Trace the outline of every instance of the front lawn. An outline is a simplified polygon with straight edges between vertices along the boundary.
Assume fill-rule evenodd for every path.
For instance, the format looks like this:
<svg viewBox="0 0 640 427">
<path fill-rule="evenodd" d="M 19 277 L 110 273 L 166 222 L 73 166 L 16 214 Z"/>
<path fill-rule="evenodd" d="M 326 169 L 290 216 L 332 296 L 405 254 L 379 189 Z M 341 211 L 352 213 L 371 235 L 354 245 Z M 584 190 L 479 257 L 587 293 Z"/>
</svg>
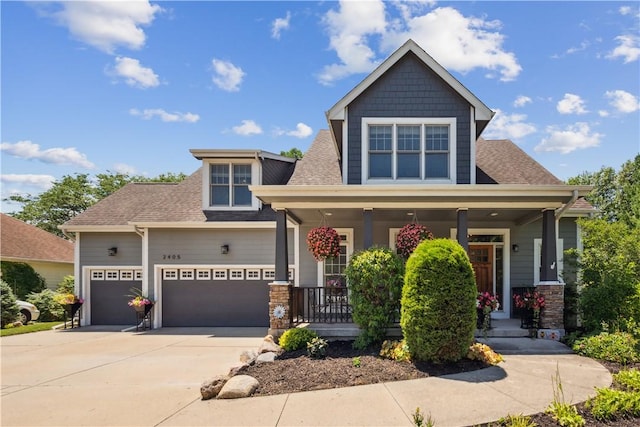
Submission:
<svg viewBox="0 0 640 427">
<path fill-rule="evenodd" d="M 8 325 L 6 328 L 0 330 L 0 337 L 22 334 L 41 331 L 47 330 L 51 330 L 51 328 L 62 323 L 61 321 L 56 321 L 52 322 L 37 322 L 22 326 L 13 327 Z"/>
</svg>

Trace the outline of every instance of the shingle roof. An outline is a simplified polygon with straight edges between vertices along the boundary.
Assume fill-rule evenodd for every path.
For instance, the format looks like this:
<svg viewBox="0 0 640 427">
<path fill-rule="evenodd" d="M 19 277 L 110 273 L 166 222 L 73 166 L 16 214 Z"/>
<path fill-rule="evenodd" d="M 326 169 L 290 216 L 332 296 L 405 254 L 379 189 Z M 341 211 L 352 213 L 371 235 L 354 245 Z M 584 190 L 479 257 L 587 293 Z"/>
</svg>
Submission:
<svg viewBox="0 0 640 427">
<path fill-rule="evenodd" d="M 22 259 L 26 261 L 43 261 L 69 263 L 74 263 L 74 244 L 71 242 L 55 235 L 5 214 L 0 214 L 1 221 L 0 226 L 1 239 L 0 246 L 0 256 L 4 259 Z"/>
<path fill-rule="evenodd" d="M 333 140 L 329 130 L 320 130 L 308 151 L 304 154 L 303 158 L 296 163 L 296 167 L 293 174 L 287 185 L 338 185 L 342 184 L 342 179 L 339 161 Z"/>
<path fill-rule="evenodd" d="M 541 165 L 537 162 L 511 141 L 506 139 L 498 140 L 485 140 L 481 138 L 477 140 L 476 149 L 476 165 L 483 173 L 496 183 L 501 184 L 520 184 L 543 185 L 560 185 L 564 183 L 557 178 Z M 490 182 L 482 182 L 478 181 L 478 183 L 492 183 Z"/>
</svg>

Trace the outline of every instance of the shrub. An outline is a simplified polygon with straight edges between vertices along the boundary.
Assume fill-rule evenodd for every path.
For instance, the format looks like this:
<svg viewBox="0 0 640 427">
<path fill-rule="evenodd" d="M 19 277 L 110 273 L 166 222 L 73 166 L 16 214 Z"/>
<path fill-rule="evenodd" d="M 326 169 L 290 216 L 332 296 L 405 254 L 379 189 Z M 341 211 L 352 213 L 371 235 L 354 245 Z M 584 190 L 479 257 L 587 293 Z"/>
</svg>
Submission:
<svg viewBox="0 0 640 427">
<path fill-rule="evenodd" d="M 55 299 L 56 293 L 49 289 L 46 289 L 38 293 L 32 293 L 27 297 L 27 301 L 35 305 L 41 313 L 38 320 L 44 322 L 60 320 L 64 319 L 64 309 Z"/>
<path fill-rule="evenodd" d="M 572 349 L 578 354 L 592 358 L 625 364 L 638 361 L 640 360 L 637 348 L 639 341 L 630 334 L 626 332 L 617 332 L 613 333 L 603 332 L 597 335 L 577 340 Z"/>
<path fill-rule="evenodd" d="M 39 292 L 45 289 L 46 285 L 44 278 L 37 273 L 31 266 L 25 263 L 2 261 L 0 263 L 3 280 L 13 289 L 13 293 L 17 298 L 22 300 L 26 298 L 29 293 L 35 292 Z"/>
<path fill-rule="evenodd" d="M 327 340 L 319 337 L 314 337 L 311 341 L 307 343 L 307 352 L 310 357 L 315 359 L 324 358 L 326 355 L 328 344 Z"/>
<path fill-rule="evenodd" d="M 630 391 L 640 392 L 640 371 L 636 369 L 625 369 L 613 375 L 613 381 L 615 385 L 621 389 L 625 390 Z"/>
<path fill-rule="evenodd" d="M 74 290 L 75 281 L 74 276 L 70 275 L 66 275 L 63 279 L 57 286 L 56 292 L 63 294 L 75 294 L 75 288 Z"/>
<path fill-rule="evenodd" d="M 4 328 L 6 326 L 10 324 L 15 321 L 18 317 L 19 312 L 19 308 L 16 304 L 16 298 L 13 292 L 9 286 L 4 280 L 0 280 L 0 294 L 1 304 L 0 327 Z"/>
<path fill-rule="evenodd" d="M 484 362 L 485 364 L 496 365 L 504 360 L 502 356 L 491 349 L 488 345 L 480 343 L 474 343 L 469 349 L 467 356 L 468 359 L 473 360 L 478 360 Z"/>
<path fill-rule="evenodd" d="M 350 302 L 353 308 L 353 320 L 361 327 L 361 333 L 353 345 L 357 348 L 365 348 L 371 344 L 381 342 L 385 338 L 387 329 L 393 321 L 399 308 L 403 283 L 404 263 L 400 257 L 387 248 L 372 248 L 355 254 L 351 259 L 345 271 L 351 292 L 350 297 Z"/>
<path fill-rule="evenodd" d="M 398 361 L 410 361 L 410 355 L 408 347 L 405 340 L 398 341 L 396 340 L 387 340 L 382 343 L 381 349 L 379 355 L 385 358 Z"/>
<path fill-rule="evenodd" d="M 316 332 L 312 330 L 304 328 L 293 328 L 285 331 L 279 339 L 279 343 L 280 347 L 287 351 L 292 351 L 301 349 L 305 348 L 310 341 L 318 336 Z"/>
<path fill-rule="evenodd" d="M 469 348 L 473 342 L 476 325 L 476 304 L 477 292 L 473 270 L 466 252 L 457 242 L 448 239 L 424 240 L 416 249 L 407 261 L 406 270 L 401 302 L 401 327 L 411 355 L 416 360 L 440 362 L 456 361 L 466 356 Z"/>
<path fill-rule="evenodd" d="M 506 417 L 500 418 L 497 422 L 498 426 L 511 427 L 535 427 L 538 425 L 532 421 L 531 417 L 520 414 L 517 415 L 507 415 Z"/>
<path fill-rule="evenodd" d="M 595 397 L 586 402 L 586 406 L 591 412 L 594 417 L 599 420 L 614 420 L 618 418 L 635 417 L 640 417 L 640 392 L 637 392 L 599 388 Z"/>
</svg>

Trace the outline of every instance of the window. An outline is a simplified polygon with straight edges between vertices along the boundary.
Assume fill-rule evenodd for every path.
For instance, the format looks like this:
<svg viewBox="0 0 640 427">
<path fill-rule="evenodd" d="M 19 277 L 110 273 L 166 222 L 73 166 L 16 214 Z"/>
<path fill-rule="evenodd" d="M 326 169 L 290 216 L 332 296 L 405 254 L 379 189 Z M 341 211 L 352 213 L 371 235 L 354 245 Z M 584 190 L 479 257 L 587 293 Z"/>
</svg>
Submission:
<svg viewBox="0 0 640 427">
<path fill-rule="evenodd" d="M 190 269 L 181 269 L 180 272 L 180 279 L 183 280 L 193 280 L 194 278 L 194 270 Z"/>
<path fill-rule="evenodd" d="M 256 173 L 252 164 L 230 163 L 213 163 L 209 165 L 210 174 L 209 179 L 209 206 L 216 208 L 230 208 L 237 207 L 242 208 L 253 207 L 254 201 L 251 193 L 249 187 L 252 183 L 252 176 Z"/>
<path fill-rule="evenodd" d="M 120 280 L 132 280 L 133 278 L 133 271 L 131 270 L 123 270 L 121 271 L 120 272 Z"/>
<path fill-rule="evenodd" d="M 135 270 L 135 280 L 142 280 L 142 270 Z"/>
<path fill-rule="evenodd" d="M 213 270 L 214 280 L 226 280 L 227 278 L 227 270 L 225 269 L 221 270 Z"/>
<path fill-rule="evenodd" d="M 109 280 L 119 280 L 119 271 L 117 270 L 107 270 L 106 273 L 106 279 Z"/>
<path fill-rule="evenodd" d="M 247 279 L 250 280 L 259 280 L 260 278 L 260 270 L 258 269 L 248 269 L 246 272 Z"/>
<path fill-rule="evenodd" d="M 207 269 L 198 269 L 197 272 L 197 279 L 200 280 L 210 280 L 211 276 L 211 270 Z"/>
<path fill-rule="evenodd" d="M 178 270 L 174 269 L 167 269 L 163 270 L 163 279 L 166 280 L 177 280 L 178 274 Z"/>
<path fill-rule="evenodd" d="M 242 269 L 236 269 L 238 270 L 232 269 L 234 270 L 230 270 L 230 279 L 233 280 L 243 280 L 244 278 L 244 270 Z"/>
<path fill-rule="evenodd" d="M 104 280 L 104 271 L 102 270 L 92 270 L 91 273 L 91 279 L 94 280 Z"/>
<path fill-rule="evenodd" d="M 275 270 L 273 269 L 264 269 L 263 272 L 263 280 L 270 280 L 275 279 Z"/>
<path fill-rule="evenodd" d="M 363 182 L 375 183 L 389 181 L 455 183 L 455 158 L 456 118 L 440 118 L 436 119 L 406 118 L 389 119 L 385 118 L 363 118 L 362 125 L 363 145 Z"/>
</svg>

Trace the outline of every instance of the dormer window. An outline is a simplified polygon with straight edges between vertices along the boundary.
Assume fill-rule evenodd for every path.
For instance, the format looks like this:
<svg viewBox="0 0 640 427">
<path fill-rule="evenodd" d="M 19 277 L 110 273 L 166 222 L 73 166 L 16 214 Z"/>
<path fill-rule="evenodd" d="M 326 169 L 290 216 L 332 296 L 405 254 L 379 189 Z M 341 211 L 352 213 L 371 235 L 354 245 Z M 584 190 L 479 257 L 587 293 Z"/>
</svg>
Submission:
<svg viewBox="0 0 640 427">
<path fill-rule="evenodd" d="M 431 119 L 417 118 L 363 118 L 362 125 L 363 145 L 363 182 L 372 183 L 396 182 L 401 181 L 407 182 L 455 183 L 455 164 L 456 118 L 435 118 Z"/>
<path fill-rule="evenodd" d="M 258 208 L 258 202 L 249 190 L 249 186 L 258 183 L 259 166 L 258 162 L 247 161 L 247 159 L 238 159 L 237 161 L 221 160 L 212 161 L 208 163 L 208 174 L 205 180 L 207 198 L 206 202 L 205 209 L 228 210 L 252 210 Z"/>
</svg>

